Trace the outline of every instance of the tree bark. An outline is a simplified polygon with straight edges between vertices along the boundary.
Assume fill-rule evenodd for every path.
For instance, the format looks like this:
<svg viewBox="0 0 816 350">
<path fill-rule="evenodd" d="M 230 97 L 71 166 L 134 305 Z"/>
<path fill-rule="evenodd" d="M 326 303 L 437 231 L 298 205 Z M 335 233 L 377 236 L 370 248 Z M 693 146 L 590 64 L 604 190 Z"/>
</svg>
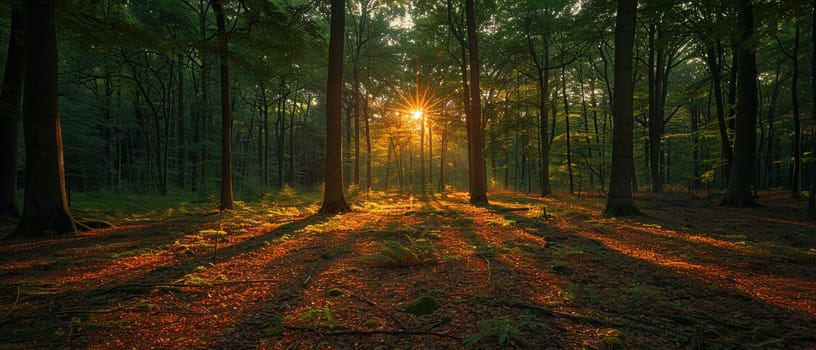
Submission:
<svg viewBox="0 0 816 350">
<path fill-rule="evenodd" d="M 28 46 L 25 51 L 26 65 L 23 110 L 26 158 L 26 186 L 23 216 L 12 236 L 20 238 L 40 237 L 49 234 L 63 234 L 76 233 L 76 226 L 67 204 L 63 155 L 62 138 L 58 105 L 58 59 L 55 20 L 55 0 L 43 0 L 41 1 L 27 1 L 24 8 L 26 41 L 38 44 Z"/>
<path fill-rule="evenodd" d="M 230 103 L 230 90 L 228 56 L 228 40 L 226 31 L 225 16 L 223 7 L 220 0 L 210 0 L 215 14 L 219 44 L 220 83 L 221 107 L 222 116 L 221 121 L 221 174 L 220 209 L 233 209 L 232 173 L 231 155 L 232 121 Z"/>
<path fill-rule="evenodd" d="M 811 219 L 816 220 L 816 156 L 816 137 L 812 137 L 812 154 L 810 158 L 810 163 L 809 171 L 810 177 L 810 189 L 808 199 L 808 205 L 807 216 Z M 811 65 L 811 96 L 816 96 L 816 58 L 816 44 L 816 0 L 812 0 L 812 7 L 813 11 L 812 16 L 812 29 L 811 42 L 812 46 Z M 811 103 L 811 114 L 814 119 L 814 123 L 816 123 L 816 103 Z"/>
<path fill-rule="evenodd" d="M 178 171 L 176 183 L 179 188 L 184 188 L 185 182 L 185 172 L 187 152 L 187 143 L 185 135 L 185 123 L 184 92 L 185 80 L 184 82 L 185 65 L 181 64 L 179 68 L 178 73 L 177 110 L 177 146 L 177 171 Z M 183 62 L 183 58 L 180 54 L 178 57 L 181 63 Z"/>
<path fill-rule="evenodd" d="M 0 97 L 0 163 L 3 169 L 0 173 L 0 216 L 10 215 L 15 216 L 19 215 L 19 210 L 16 201 L 17 176 L 18 164 L 17 160 L 18 152 L 17 148 L 19 119 L 25 68 L 23 34 L 24 36 L 22 3 L 17 1 L 11 1 L 12 7 L 10 35 L 5 70 Z"/>
<path fill-rule="evenodd" d="M 351 210 L 344 197 L 343 190 L 342 148 L 342 131 L 341 127 L 342 109 L 343 61 L 343 53 L 345 6 L 345 0 L 331 0 L 331 11 L 329 49 L 329 60 L 326 97 L 327 123 L 326 154 L 326 167 L 323 202 L 319 213 L 334 214 Z"/>
<path fill-rule="evenodd" d="M 561 76 L 563 92 L 563 98 L 565 118 L 566 151 L 569 186 L 569 191 L 570 195 L 574 195 L 574 180 L 572 164 L 572 157 L 570 127 L 570 117 L 569 104 L 567 92 L 566 76 L 565 75 L 566 65 L 562 65 L 561 70 Z"/>
<path fill-rule="evenodd" d="M 791 98 L 794 127 L 794 135 L 792 147 L 792 151 L 793 159 L 791 175 L 791 198 L 801 198 L 800 178 L 801 168 L 801 131 L 800 114 L 798 96 L 799 54 L 800 32 L 799 24 L 797 23 L 795 29 L 795 36 L 793 49 L 791 53 L 792 63 L 791 90 Z"/>
<path fill-rule="evenodd" d="M 633 167 L 633 79 L 633 50 L 636 21 L 637 0 L 618 0 L 615 33 L 615 57 L 613 111 L 613 133 L 610 190 L 605 211 L 605 215 L 620 216 L 636 215 L 640 213 L 634 202 L 632 193 Z"/>
<path fill-rule="evenodd" d="M 467 119 L 467 124 L 468 144 L 470 159 L 469 175 L 470 203 L 477 205 L 486 205 L 488 201 L 486 193 L 486 177 L 484 167 L 484 159 L 482 151 L 481 118 L 481 106 L 480 71 L 478 48 L 477 27 L 474 0 L 466 0 L 466 16 L 469 57 L 470 79 L 470 106 L 471 112 Z"/>
<path fill-rule="evenodd" d="M 737 88 L 738 99 L 736 110 L 734 150 L 734 160 L 731 169 L 725 205 L 732 207 L 744 207 L 756 205 L 751 188 L 753 184 L 756 153 L 756 126 L 758 101 L 757 100 L 757 77 L 756 58 L 751 41 L 753 34 L 753 8 L 751 0 L 740 0 L 738 11 L 740 33 L 737 50 L 738 58 L 738 67 Z"/>
<path fill-rule="evenodd" d="M 733 160 L 733 153 L 727 127 L 722 86 L 722 66 L 719 57 L 721 57 L 722 47 L 718 41 L 709 44 L 707 50 L 706 61 L 711 74 L 713 94 L 715 98 L 715 103 L 721 144 L 720 151 L 723 173 L 723 177 L 727 183 L 730 173 L 730 167 Z"/>
</svg>

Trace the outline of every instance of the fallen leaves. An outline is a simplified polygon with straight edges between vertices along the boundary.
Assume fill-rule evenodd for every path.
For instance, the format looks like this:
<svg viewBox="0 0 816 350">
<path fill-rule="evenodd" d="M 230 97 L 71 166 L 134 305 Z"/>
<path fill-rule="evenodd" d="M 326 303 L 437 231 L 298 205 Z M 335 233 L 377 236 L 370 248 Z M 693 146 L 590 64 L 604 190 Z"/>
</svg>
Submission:
<svg viewBox="0 0 816 350">
<path fill-rule="evenodd" d="M 370 202 L 355 203 L 356 212 L 335 216 L 311 216 L 315 208 L 241 203 L 218 223 L 218 216 L 163 213 L 159 222 L 144 216 L 138 225 L 93 230 L 79 237 L 3 244 L 0 248 L 0 316 L 0 347 L 167 348 L 369 348 L 373 347 L 412 348 L 578 347 L 599 348 L 642 347 L 648 348 L 725 347 L 808 347 L 816 343 L 809 331 L 816 328 L 816 284 L 809 276 L 816 275 L 812 258 L 816 237 L 797 235 L 790 242 L 766 232 L 769 224 L 780 231 L 814 227 L 769 206 L 746 215 L 739 211 L 700 207 L 675 211 L 662 206 L 644 219 L 603 218 L 598 199 L 566 197 L 533 198 L 512 194 L 494 194 L 488 207 L 470 207 L 464 194 L 457 193 L 420 203 L 410 198 L 380 194 Z M 768 224 L 752 232 L 749 225 L 762 213 Z"/>
</svg>

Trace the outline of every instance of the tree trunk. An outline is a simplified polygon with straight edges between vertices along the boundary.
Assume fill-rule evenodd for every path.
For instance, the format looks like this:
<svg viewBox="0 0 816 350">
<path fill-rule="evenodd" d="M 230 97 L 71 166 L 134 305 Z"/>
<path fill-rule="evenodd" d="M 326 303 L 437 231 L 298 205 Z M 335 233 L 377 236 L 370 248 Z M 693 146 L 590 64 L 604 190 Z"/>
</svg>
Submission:
<svg viewBox="0 0 816 350">
<path fill-rule="evenodd" d="M 24 14 L 26 19 L 24 28 L 26 39 L 38 45 L 30 45 L 25 51 L 25 59 L 26 65 L 23 109 L 26 162 L 26 186 L 23 216 L 12 236 L 20 238 L 40 237 L 49 234 L 59 234 L 76 233 L 76 225 L 67 205 L 62 139 L 58 102 L 58 63 L 55 21 L 55 0 L 50 0 L 25 2 Z"/>
<path fill-rule="evenodd" d="M 3 169 L 0 173 L 0 216 L 12 215 L 16 217 L 19 213 L 16 201 L 17 173 L 18 167 L 17 156 L 18 128 L 25 67 L 23 40 L 23 12 L 21 7 L 22 3 L 17 1 L 11 1 L 12 7 L 10 35 L 5 70 L 0 97 L 0 158 L 0 163 Z"/>
<path fill-rule="evenodd" d="M 652 192 L 659 193 L 663 191 L 663 180 L 661 156 L 662 139 L 664 131 L 664 120 L 662 104 L 664 100 L 663 97 L 665 54 L 664 50 L 656 47 L 656 35 L 659 30 L 659 26 L 653 24 L 650 29 L 649 34 L 649 60 L 648 64 L 649 76 L 649 145 L 648 152 L 650 176 Z"/>
<path fill-rule="evenodd" d="M 481 117 L 481 106 L 480 71 L 478 49 L 477 27 L 474 0 L 466 0 L 466 15 L 469 56 L 470 82 L 470 105 L 471 113 L 467 119 L 468 148 L 470 157 L 469 172 L 470 203 L 477 205 L 486 205 L 488 201 L 486 193 L 486 178 L 484 166 L 484 158 L 482 152 Z"/>
<path fill-rule="evenodd" d="M 816 220 L 816 155 L 816 135 L 812 139 L 812 153 L 810 159 L 810 165 L 809 169 L 810 177 L 810 189 L 808 199 L 808 207 L 807 216 L 811 219 Z M 816 96 L 816 58 L 816 44 L 816 0 L 812 0 L 812 7 L 813 11 L 812 16 L 812 29 L 811 42 L 812 46 L 811 65 L 811 96 Z M 814 119 L 814 123 L 816 123 L 816 103 L 811 103 L 811 115 Z"/>
<path fill-rule="evenodd" d="M 185 122 L 184 117 L 185 113 L 184 102 L 184 78 L 185 66 L 181 65 L 178 72 L 177 121 L 177 171 L 178 171 L 176 183 L 179 188 L 184 188 L 185 182 L 185 161 L 187 155 L 185 133 Z M 182 60 L 182 58 L 179 54 L 179 59 Z"/>
<path fill-rule="evenodd" d="M 800 178 L 801 168 L 801 128 L 799 108 L 798 93 L 799 57 L 800 29 L 797 22 L 795 29 L 795 36 L 793 49 L 791 53 L 792 63 L 791 92 L 791 98 L 794 126 L 794 135 L 792 147 L 793 161 L 791 175 L 791 198 L 801 198 Z"/>
<path fill-rule="evenodd" d="M 230 90 L 228 56 L 228 40 L 226 31 L 225 16 L 223 7 L 220 0 L 210 0 L 215 14 L 216 20 L 219 44 L 220 81 L 221 103 L 221 110 L 222 114 L 221 123 L 221 176 L 220 209 L 232 209 L 233 206 L 231 141 L 232 135 L 232 121 L 230 103 Z"/>
<path fill-rule="evenodd" d="M 366 145 L 366 192 L 370 192 L 372 188 L 372 147 L 370 131 L 370 125 L 369 108 L 370 108 L 367 95 L 363 100 L 364 122 Z"/>
<path fill-rule="evenodd" d="M 720 59 L 722 52 L 722 47 L 719 42 L 709 44 L 707 50 L 706 61 L 710 70 L 713 87 L 712 87 L 715 100 L 717 119 L 721 144 L 721 149 L 720 153 L 723 172 L 723 177 L 727 183 L 730 173 L 730 167 L 733 161 L 733 153 L 727 127 L 722 86 L 722 67 Z"/>
<path fill-rule="evenodd" d="M 330 214 L 346 212 L 351 210 L 344 197 L 343 190 L 342 149 L 342 131 L 341 127 L 342 111 L 343 59 L 343 53 L 345 5 L 345 0 L 331 0 L 331 10 L 329 52 L 329 59 L 326 100 L 327 119 L 326 154 L 326 168 L 323 203 L 319 213 Z"/>
<path fill-rule="evenodd" d="M 632 63 L 634 38 L 636 23 L 637 0 L 617 0 L 617 11 L 615 33 L 615 59 L 613 109 L 613 133 L 610 190 L 605 211 L 605 215 L 624 216 L 639 214 L 639 209 L 635 206 L 632 194 L 633 166 L 633 71 Z"/>
<path fill-rule="evenodd" d="M 563 92 L 563 98 L 565 118 L 566 151 L 569 186 L 569 191 L 570 195 L 574 195 L 574 180 L 572 164 L 570 124 L 570 115 L 565 72 L 565 65 L 562 65 L 561 70 L 561 76 Z"/>
<path fill-rule="evenodd" d="M 753 8 L 751 0 L 739 0 L 739 28 L 740 32 L 737 51 L 738 57 L 738 102 L 736 107 L 734 159 L 731 169 L 725 205 L 732 207 L 756 206 L 751 189 L 753 184 L 756 153 L 755 147 L 756 143 L 757 97 L 757 76 L 756 59 L 752 44 L 753 28 Z"/>
</svg>

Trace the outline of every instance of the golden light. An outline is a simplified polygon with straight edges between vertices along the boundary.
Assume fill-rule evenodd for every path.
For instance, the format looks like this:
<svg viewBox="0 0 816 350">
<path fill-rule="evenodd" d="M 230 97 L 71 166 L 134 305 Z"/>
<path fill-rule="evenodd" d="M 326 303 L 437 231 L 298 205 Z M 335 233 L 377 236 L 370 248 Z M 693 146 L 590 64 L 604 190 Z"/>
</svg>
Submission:
<svg viewBox="0 0 816 350">
<path fill-rule="evenodd" d="M 398 114 L 407 116 L 416 121 L 425 121 L 427 118 L 429 123 L 438 112 L 437 106 L 441 101 L 436 98 L 426 83 L 424 87 L 418 85 L 400 96 L 400 100 L 394 109 Z"/>
</svg>

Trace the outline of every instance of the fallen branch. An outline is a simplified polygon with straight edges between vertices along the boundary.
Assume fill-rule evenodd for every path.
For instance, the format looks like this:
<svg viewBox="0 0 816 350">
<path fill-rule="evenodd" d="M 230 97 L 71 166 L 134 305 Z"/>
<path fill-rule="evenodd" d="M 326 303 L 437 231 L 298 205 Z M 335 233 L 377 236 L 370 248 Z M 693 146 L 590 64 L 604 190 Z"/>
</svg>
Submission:
<svg viewBox="0 0 816 350">
<path fill-rule="evenodd" d="M 318 333 L 323 336 L 348 335 L 374 335 L 378 334 L 395 335 L 425 335 L 449 338 L 461 341 L 463 338 L 445 333 L 426 331 L 402 330 L 350 330 L 324 331 L 310 327 L 283 326 L 286 330 L 305 332 Z"/>
<path fill-rule="evenodd" d="M 261 283 L 273 283 L 279 281 L 272 279 L 259 279 L 255 280 L 227 280 L 192 284 L 184 283 L 128 283 L 112 287 L 100 292 L 102 294 L 110 292 L 118 289 L 129 288 L 146 288 L 165 287 L 170 288 L 193 287 L 208 287 L 224 285 L 256 284 Z"/>
<path fill-rule="evenodd" d="M 394 315 L 380 306 L 369 299 L 363 296 L 356 295 L 354 294 L 349 294 L 352 296 L 357 298 L 362 301 L 363 301 L 376 308 L 388 316 L 392 319 L 397 323 L 399 324 L 400 328 L 404 330 L 405 329 L 407 328 L 405 324 L 399 319 Z"/>
</svg>

